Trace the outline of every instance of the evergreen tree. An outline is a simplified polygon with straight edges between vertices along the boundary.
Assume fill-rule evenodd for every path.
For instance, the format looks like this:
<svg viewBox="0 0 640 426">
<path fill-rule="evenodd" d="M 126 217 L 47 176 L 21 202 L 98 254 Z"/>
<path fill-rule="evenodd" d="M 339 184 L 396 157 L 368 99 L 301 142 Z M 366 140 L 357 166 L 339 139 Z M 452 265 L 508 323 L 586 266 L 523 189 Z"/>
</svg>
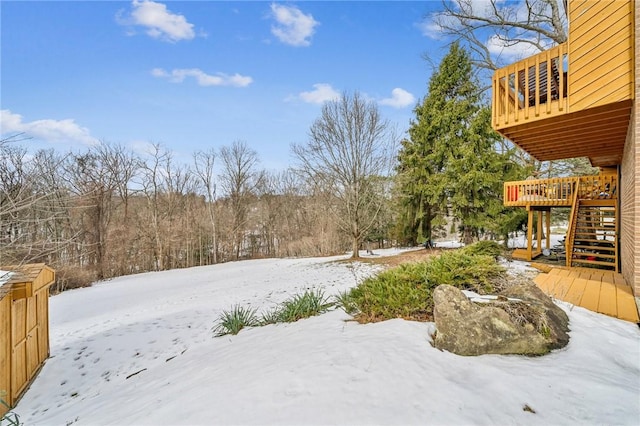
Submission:
<svg viewBox="0 0 640 426">
<path fill-rule="evenodd" d="M 411 124 L 408 139 L 403 142 L 398 159 L 398 188 L 403 209 L 405 235 L 410 239 L 431 238 L 434 223 L 445 213 L 453 215 L 460 224 L 465 243 L 471 242 L 481 230 L 494 230 L 496 218 L 504 212 L 502 204 L 502 185 L 507 172 L 513 175 L 514 164 L 509 165 L 508 153 L 498 153 L 495 148 L 501 137 L 491 129 L 491 109 L 484 105 L 479 85 L 474 77 L 470 55 L 455 42 L 430 80 L 428 93 L 420 104 L 415 108 L 416 118 Z"/>
</svg>

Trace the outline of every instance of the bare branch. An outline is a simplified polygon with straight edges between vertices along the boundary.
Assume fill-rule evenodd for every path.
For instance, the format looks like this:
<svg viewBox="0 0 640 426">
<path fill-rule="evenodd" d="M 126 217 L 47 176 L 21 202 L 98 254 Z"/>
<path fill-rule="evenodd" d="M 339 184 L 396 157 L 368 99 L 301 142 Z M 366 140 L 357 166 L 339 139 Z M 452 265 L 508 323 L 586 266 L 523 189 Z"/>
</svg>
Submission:
<svg viewBox="0 0 640 426">
<path fill-rule="evenodd" d="M 473 65 L 492 70 L 502 66 L 501 59 L 502 54 L 498 51 L 498 46 L 511 59 L 515 59 L 511 49 L 515 46 L 527 45 L 541 51 L 553 45 L 567 42 L 567 20 L 563 0 L 521 0 L 517 2 L 504 2 L 497 0 L 490 0 L 486 2 L 478 2 L 471 0 L 442 0 L 443 10 L 425 18 L 435 23 L 442 33 L 456 41 L 463 41 L 474 54 Z M 499 41 L 501 45 L 491 47 L 492 40 Z"/>
</svg>

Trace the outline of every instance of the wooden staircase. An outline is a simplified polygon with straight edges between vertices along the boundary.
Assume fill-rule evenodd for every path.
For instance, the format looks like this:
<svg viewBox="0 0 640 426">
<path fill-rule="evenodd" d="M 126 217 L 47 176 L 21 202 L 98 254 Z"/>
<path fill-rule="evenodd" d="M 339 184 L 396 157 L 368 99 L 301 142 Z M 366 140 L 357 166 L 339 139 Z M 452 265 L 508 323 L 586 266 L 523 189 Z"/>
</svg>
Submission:
<svg viewBox="0 0 640 426">
<path fill-rule="evenodd" d="M 556 207 L 571 208 L 565 241 L 566 266 L 595 268 L 620 272 L 619 262 L 618 190 L 618 176 L 616 168 L 601 168 L 598 175 L 540 179 L 528 179 L 520 181 L 504 182 L 504 206 L 526 207 L 528 215 L 526 248 L 515 249 L 512 254 L 514 258 L 530 261 L 543 253 L 542 235 L 546 235 L 545 247 L 550 250 L 550 224 L 551 209 Z M 534 230 L 536 237 L 534 241 Z"/>
<path fill-rule="evenodd" d="M 573 266 L 594 267 L 619 272 L 618 261 L 618 242 L 617 199 L 577 199 L 572 210 L 571 226 L 566 243 L 568 256 L 566 262 L 567 266 Z"/>
</svg>

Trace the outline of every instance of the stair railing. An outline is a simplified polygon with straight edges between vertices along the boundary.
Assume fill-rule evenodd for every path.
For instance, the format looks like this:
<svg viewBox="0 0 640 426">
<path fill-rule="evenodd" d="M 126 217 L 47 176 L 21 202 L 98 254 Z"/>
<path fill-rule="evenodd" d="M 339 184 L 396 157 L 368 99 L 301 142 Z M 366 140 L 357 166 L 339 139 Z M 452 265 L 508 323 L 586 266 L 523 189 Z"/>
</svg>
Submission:
<svg viewBox="0 0 640 426">
<path fill-rule="evenodd" d="M 575 183 L 575 187 L 573 191 L 572 204 L 572 208 L 569 221 L 567 234 L 565 242 L 566 260 L 565 260 L 567 268 L 572 266 L 573 251 L 575 236 L 575 228 L 577 223 L 577 219 L 579 207 L 579 201 L 578 195 L 581 182 L 581 178 L 579 176 Z"/>
</svg>

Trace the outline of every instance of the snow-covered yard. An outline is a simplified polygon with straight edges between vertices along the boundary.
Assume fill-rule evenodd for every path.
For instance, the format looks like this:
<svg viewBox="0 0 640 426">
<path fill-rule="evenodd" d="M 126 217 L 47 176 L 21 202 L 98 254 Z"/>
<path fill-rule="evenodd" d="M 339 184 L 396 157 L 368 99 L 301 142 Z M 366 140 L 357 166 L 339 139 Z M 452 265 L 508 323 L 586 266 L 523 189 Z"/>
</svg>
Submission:
<svg viewBox="0 0 640 426">
<path fill-rule="evenodd" d="M 638 424 L 640 417 L 640 331 L 636 325 L 561 304 L 570 316 L 571 340 L 567 348 L 539 358 L 500 356 L 462 357 L 437 350 L 430 345 L 434 324 L 398 320 L 361 326 L 340 310 L 290 324 L 281 324 L 245 330 L 238 335 L 214 338 L 211 329 L 220 313 L 235 304 L 249 305 L 263 311 L 308 288 L 322 289 L 329 295 L 347 289 L 374 270 L 371 264 L 335 262 L 336 258 L 258 260 L 124 277 L 54 296 L 50 301 L 51 357 L 15 410 L 26 425 L 103 424 L 218 424 L 223 425 L 246 424 L 392 424 Z"/>
</svg>

